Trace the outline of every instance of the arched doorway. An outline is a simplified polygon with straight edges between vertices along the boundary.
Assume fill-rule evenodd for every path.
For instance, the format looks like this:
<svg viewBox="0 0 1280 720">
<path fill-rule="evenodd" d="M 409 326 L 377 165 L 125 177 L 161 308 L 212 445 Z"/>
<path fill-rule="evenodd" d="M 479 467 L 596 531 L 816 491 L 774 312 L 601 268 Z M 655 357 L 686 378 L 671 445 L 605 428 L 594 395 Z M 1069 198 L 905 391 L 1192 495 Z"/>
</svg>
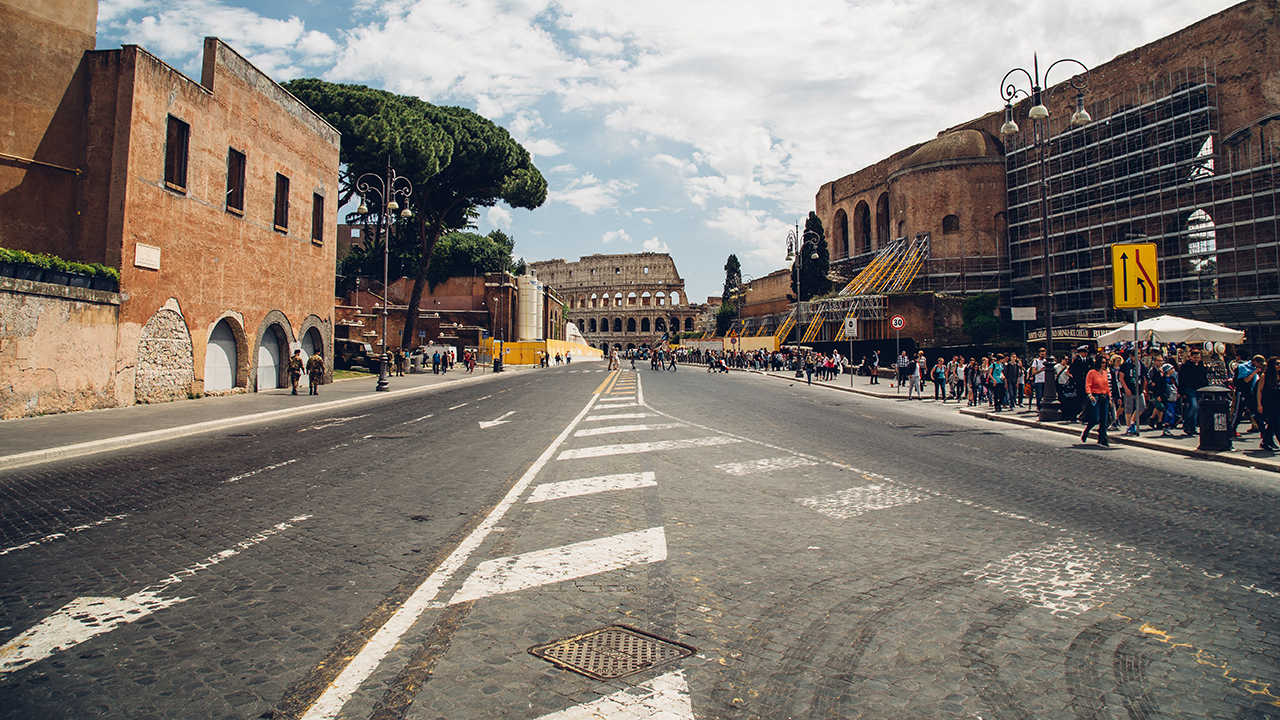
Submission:
<svg viewBox="0 0 1280 720">
<path fill-rule="evenodd" d="M 278 324 L 271 324 L 263 333 L 257 348 L 257 355 L 256 390 L 261 391 L 285 386 L 284 377 L 284 362 L 288 355 L 288 343 L 287 336 Z"/>
<path fill-rule="evenodd" d="M 304 365 L 309 358 L 318 351 L 323 352 L 324 348 L 323 339 L 318 328 L 312 327 L 307 330 L 304 334 L 301 343 L 301 348 Z"/>
<path fill-rule="evenodd" d="M 191 393 L 194 374 L 192 342 L 184 317 L 175 309 L 163 308 L 155 313 L 142 328 L 138 349 L 138 356 L 134 379 L 135 400 L 140 403 L 167 401 L 185 398 Z"/>
<path fill-rule="evenodd" d="M 889 203 L 889 197 L 887 193 L 881 193 L 877 199 L 876 222 L 878 245 L 883 246 L 893 239 L 889 237 L 891 224 L 890 220 Z"/>
<path fill-rule="evenodd" d="M 632 333 L 636 332 L 636 321 L 634 317 L 628 317 L 626 324 L 626 330 L 628 333 Z"/>
<path fill-rule="evenodd" d="M 646 317 L 641 319 L 641 332 L 646 333 L 650 332 L 650 319 Z"/>
<path fill-rule="evenodd" d="M 846 258 L 849 254 L 849 228 L 848 217 L 843 209 L 838 209 L 834 217 L 833 226 L 832 248 L 831 255 L 833 259 Z"/>
<path fill-rule="evenodd" d="M 856 236 L 857 252 L 862 253 L 867 253 L 871 251 L 871 220 L 868 206 L 864 201 L 860 201 L 855 207 L 854 220 L 854 229 Z"/>
<path fill-rule="evenodd" d="M 223 318 L 215 326 L 210 335 L 206 349 L 204 372 L 204 388 L 206 392 L 230 390 L 236 386 L 239 357 L 239 345 L 237 341 L 237 334 L 230 318 Z"/>
</svg>

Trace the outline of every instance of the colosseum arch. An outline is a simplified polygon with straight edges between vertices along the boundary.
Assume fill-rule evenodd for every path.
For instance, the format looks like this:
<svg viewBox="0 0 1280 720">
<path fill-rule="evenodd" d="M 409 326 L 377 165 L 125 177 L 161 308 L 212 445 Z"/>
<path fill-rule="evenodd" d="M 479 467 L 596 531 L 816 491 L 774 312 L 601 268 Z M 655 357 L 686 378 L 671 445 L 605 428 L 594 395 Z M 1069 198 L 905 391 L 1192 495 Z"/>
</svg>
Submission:
<svg viewBox="0 0 1280 720">
<path fill-rule="evenodd" d="M 601 317 L 599 323 L 599 332 L 609 332 L 610 323 L 609 318 L 605 317 Z"/>
<path fill-rule="evenodd" d="M 641 294 L 641 306 L 650 306 L 652 302 L 652 294 L 648 291 L 643 291 Z"/>
<path fill-rule="evenodd" d="M 693 332 L 693 319 L 690 317 L 686 317 L 684 320 L 684 332 Z"/>
<path fill-rule="evenodd" d="M 139 339 L 137 363 L 134 380 L 135 401 L 140 403 L 159 402 L 187 398 L 191 393 L 194 380 L 193 346 L 189 330 L 175 300 L 171 299 L 143 325 Z"/>
<path fill-rule="evenodd" d="M 592 293 L 590 297 L 590 307 L 594 308 L 598 307 L 598 293 Z"/>
<path fill-rule="evenodd" d="M 848 217 L 843 209 L 838 209 L 835 214 L 832 227 L 832 236 L 831 259 L 846 258 L 849 254 L 849 224 Z"/>
<path fill-rule="evenodd" d="M 666 293 L 662 291 L 658 291 L 656 294 L 656 306 L 666 306 Z"/>
<path fill-rule="evenodd" d="M 623 323 L 621 317 L 614 317 L 612 325 L 612 332 L 618 333 L 622 332 Z"/>
<path fill-rule="evenodd" d="M 654 319 L 654 332 L 664 332 L 667 330 L 666 323 L 665 319 L 661 317 Z"/>
<path fill-rule="evenodd" d="M 892 240 L 890 236 L 891 226 L 889 204 L 889 197 L 887 192 L 882 192 L 878 197 L 876 205 L 876 229 L 878 246 L 882 247 Z"/>
<path fill-rule="evenodd" d="M 636 333 L 636 322 L 634 317 L 628 317 L 626 324 L 626 332 L 631 333 Z"/>
<path fill-rule="evenodd" d="M 651 331 L 651 327 L 650 320 L 647 316 L 641 319 L 640 326 L 640 331 L 643 333 L 647 333 Z"/>
<path fill-rule="evenodd" d="M 589 318 L 589 328 L 588 332 L 594 333 L 597 332 L 597 320 L 594 318 Z"/>
<path fill-rule="evenodd" d="M 857 253 L 868 253 L 872 249 L 870 212 L 865 201 L 859 201 L 855 207 L 854 214 L 854 229 L 857 249 Z"/>
<path fill-rule="evenodd" d="M 680 295 L 678 291 L 672 291 L 670 294 L 670 303 L 672 307 L 680 305 Z"/>
<path fill-rule="evenodd" d="M 633 291 L 628 293 L 627 298 L 627 305 L 632 306 L 637 304 L 637 294 Z"/>
<path fill-rule="evenodd" d="M 621 307 L 623 304 L 623 295 L 620 291 L 614 294 L 614 307 Z"/>
</svg>

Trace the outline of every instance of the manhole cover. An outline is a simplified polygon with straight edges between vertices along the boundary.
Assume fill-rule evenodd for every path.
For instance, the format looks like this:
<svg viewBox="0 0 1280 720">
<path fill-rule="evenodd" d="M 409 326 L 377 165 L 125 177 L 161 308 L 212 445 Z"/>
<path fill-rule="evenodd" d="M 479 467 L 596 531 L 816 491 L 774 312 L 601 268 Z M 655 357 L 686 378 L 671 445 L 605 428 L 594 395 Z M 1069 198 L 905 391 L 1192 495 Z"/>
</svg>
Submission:
<svg viewBox="0 0 1280 720">
<path fill-rule="evenodd" d="M 624 625 L 612 625 L 573 637 L 530 648 L 528 652 L 561 667 L 598 680 L 606 680 L 624 677 L 659 665 L 690 656 L 696 651 L 693 647 L 669 640 Z"/>
</svg>

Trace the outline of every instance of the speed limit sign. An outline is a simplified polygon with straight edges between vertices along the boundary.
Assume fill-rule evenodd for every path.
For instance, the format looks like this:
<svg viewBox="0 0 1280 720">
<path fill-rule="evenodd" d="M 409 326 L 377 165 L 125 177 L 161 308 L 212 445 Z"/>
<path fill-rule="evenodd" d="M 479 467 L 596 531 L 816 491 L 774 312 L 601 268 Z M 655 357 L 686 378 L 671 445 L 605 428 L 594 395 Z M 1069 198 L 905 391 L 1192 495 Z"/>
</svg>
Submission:
<svg viewBox="0 0 1280 720">
<path fill-rule="evenodd" d="M 890 322 L 892 328 L 900 330 L 905 326 L 905 320 L 903 316 L 899 315 L 895 315 L 891 317 Z"/>
</svg>

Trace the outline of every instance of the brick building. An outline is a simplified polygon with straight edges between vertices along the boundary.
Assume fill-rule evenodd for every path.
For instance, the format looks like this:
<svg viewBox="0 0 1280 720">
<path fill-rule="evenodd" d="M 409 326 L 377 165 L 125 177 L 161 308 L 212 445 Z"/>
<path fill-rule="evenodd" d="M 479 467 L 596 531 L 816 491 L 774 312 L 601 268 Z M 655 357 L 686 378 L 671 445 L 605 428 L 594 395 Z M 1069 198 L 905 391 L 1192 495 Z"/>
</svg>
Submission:
<svg viewBox="0 0 1280 720">
<path fill-rule="evenodd" d="M 3 382 L 11 396 L 24 398 L 36 412 L 169 400 L 205 392 L 272 388 L 285 384 L 284 362 L 293 347 L 332 355 L 333 298 L 339 133 L 220 40 L 206 37 L 200 82 L 190 79 L 138 46 L 93 51 L 97 3 L 84 0 L 0 0 L 4 61 L 0 95 L 14 131 L 2 140 L 6 162 L 0 165 L 0 245 L 118 267 L 121 273 L 111 367 L 58 377 L 57 385 L 43 387 L 48 403 L 28 392 L 30 378 L 61 364 L 59 357 L 30 357 Z"/>
<path fill-rule="evenodd" d="M 590 344 L 603 350 L 635 348 L 660 342 L 664 334 L 674 335 L 681 332 L 694 332 L 702 308 L 687 302 L 684 284 L 669 254 L 645 252 L 636 254 L 590 255 L 573 262 L 557 259 L 529 263 L 539 279 L 554 287 L 565 300 L 565 318 L 575 324 Z"/>
<path fill-rule="evenodd" d="M 1280 4 L 1275 0 L 1249 0 L 1089 70 L 1085 106 L 1094 120 L 1083 128 L 1068 126 L 1076 98 L 1064 72 L 1049 93 L 1051 136 L 1049 170 L 1050 277 L 1053 289 L 1055 326 L 1129 319 L 1111 307 L 1110 245 L 1121 242 L 1145 241 L 1159 244 L 1163 311 L 1244 328 L 1253 346 L 1280 345 L 1280 248 L 1277 243 L 1277 181 L 1280 177 L 1280 49 Z M 1021 133 L 1001 136 L 1002 110 L 943 131 L 933 140 L 895 152 L 879 162 L 822 185 L 814 202 L 827 233 L 833 272 L 848 280 L 898 243 L 922 242 L 927 257 L 908 289 L 942 296 L 998 292 L 1001 306 L 1043 306 L 1043 283 L 1039 157 L 1030 137 L 1029 100 L 1014 107 Z M 864 304 L 865 336 L 883 337 L 893 298 Z M 842 314 L 830 311 L 816 340 L 836 339 Z M 933 319 L 921 317 L 915 331 L 926 337 Z M 993 68 L 993 85 L 1005 68 Z"/>
</svg>

